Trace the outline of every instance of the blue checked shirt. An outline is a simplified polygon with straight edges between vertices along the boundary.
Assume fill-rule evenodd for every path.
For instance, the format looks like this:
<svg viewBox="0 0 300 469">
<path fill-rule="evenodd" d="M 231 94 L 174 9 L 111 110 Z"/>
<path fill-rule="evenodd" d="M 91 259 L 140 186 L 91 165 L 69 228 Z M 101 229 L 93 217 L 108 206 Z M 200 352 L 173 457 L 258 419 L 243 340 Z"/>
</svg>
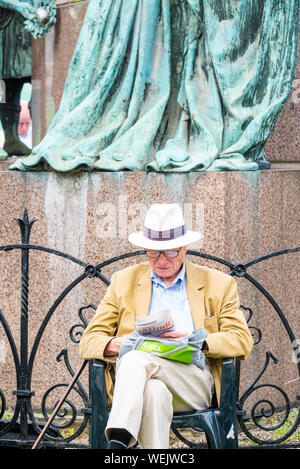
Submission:
<svg viewBox="0 0 300 469">
<path fill-rule="evenodd" d="M 152 291 L 151 299 L 148 314 L 167 309 L 171 312 L 175 323 L 176 330 L 184 332 L 192 333 L 195 328 L 194 325 L 187 296 L 185 263 L 184 262 L 182 268 L 174 280 L 171 286 L 167 286 L 159 276 L 151 269 Z"/>
</svg>

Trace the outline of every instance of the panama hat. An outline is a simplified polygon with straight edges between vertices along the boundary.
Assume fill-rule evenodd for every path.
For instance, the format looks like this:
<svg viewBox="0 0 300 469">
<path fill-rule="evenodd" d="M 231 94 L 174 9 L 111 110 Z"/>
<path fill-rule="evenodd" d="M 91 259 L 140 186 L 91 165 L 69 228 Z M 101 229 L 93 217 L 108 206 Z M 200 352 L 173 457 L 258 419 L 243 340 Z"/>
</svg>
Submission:
<svg viewBox="0 0 300 469">
<path fill-rule="evenodd" d="M 143 231 L 130 234 L 128 239 L 130 243 L 146 249 L 163 250 L 178 248 L 188 245 L 200 239 L 202 234 L 194 231 L 187 230 L 185 224 L 182 211 L 178 204 L 172 203 L 174 204 L 155 204 L 151 205 L 146 214 L 144 222 Z"/>
</svg>

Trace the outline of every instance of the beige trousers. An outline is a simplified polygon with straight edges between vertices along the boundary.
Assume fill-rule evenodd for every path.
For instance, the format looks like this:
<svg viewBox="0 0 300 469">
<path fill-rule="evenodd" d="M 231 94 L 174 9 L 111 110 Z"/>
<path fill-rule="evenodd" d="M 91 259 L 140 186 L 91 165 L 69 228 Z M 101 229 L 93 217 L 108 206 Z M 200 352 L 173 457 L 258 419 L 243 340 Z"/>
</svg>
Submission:
<svg viewBox="0 0 300 469">
<path fill-rule="evenodd" d="M 131 446 L 138 440 L 141 447 L 145 449 L 165 449 L 169 447 L 169 434 L 173 411 L 204 410 L 210 406 L 214 387 L 213 378 L 207 365 L 203 371 L 194 364 L 185 364 L 158 357 L 150 353 L 139 351 L 131 351 L 122 357 L 117 364 L 116 379 L 112 407 L 106 429 L 106 435 L 109 440 L 110 428 L 125 428 L 133 437 L 128 445 Z"/>
</svg>

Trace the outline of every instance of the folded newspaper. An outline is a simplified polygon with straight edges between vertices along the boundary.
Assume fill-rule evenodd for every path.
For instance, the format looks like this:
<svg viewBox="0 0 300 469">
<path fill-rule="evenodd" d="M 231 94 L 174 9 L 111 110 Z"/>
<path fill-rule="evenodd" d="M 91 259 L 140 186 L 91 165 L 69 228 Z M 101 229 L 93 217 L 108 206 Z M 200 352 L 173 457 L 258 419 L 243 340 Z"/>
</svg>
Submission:
<svg viewBox="0 0 300 469">
<path fill-rule="evenodd" d="M 161 358 L 173 360 L 188 364 L 194 364 L 203 370 L 205 366 L 205 357 L 202 351 L 202 346 L 207 334 L 203 328 L 200 328 L 193 331 L 190 335 L 182 337 L 179 339 L 173 340 L 150 335 L 140 335 L 136 330 L 124 338 L 120 348 L 118 360 L 124 355 L 131 351 L 135 350 L 144 352 L 151 353 Z"/>
<path fill-rule="evenodd" d="M 159 335 L 164 332 L 168 331 L 175 328 L 175 324 L 173 319 L 169 310 L 163 310 L 158 312 L 153 313 L 145 317 L 136 318 L 135 328 L 139 335 L 146 336 L 155 337 Z"/>
</svg>

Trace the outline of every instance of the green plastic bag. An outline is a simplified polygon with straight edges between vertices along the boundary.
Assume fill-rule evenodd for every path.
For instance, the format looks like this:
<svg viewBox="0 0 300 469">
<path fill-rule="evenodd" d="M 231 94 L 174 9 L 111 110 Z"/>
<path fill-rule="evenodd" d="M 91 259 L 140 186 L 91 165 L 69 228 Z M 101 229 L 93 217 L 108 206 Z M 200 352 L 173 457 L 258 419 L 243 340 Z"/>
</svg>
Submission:
<svg viewBox="0 0 300 469">
<path fill-rule="evenodd" d="M 157 341 L 153 340 L 146 340 L 136 349 L 142 351 L 154 353 L 158 356 L 185 363 L 192 363 L 192 351 L 194 351 L 193 347 L 188 345 L 183 348 L 177 346 L 167 345 Z"/>
</svg>

